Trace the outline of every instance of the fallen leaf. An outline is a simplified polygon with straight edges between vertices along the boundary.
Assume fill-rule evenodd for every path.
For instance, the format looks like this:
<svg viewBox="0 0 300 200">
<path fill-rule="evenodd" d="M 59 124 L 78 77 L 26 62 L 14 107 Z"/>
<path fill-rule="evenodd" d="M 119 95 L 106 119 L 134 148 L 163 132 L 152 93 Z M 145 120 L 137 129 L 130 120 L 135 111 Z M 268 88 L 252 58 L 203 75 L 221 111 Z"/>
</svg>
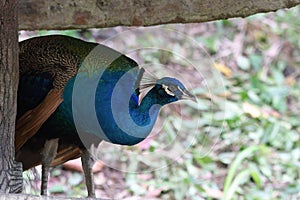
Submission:
<svg viewBox="0 0 300 200">
<path fill-rule="evenodd" d="M 251 117 L 256 118 L 260 117 L 261 116 L 261 112 L 260 108 L 259 108 L 256 106 L 247 102 L 244 102 L 243 104 L 243 108 L 244 112 L 250 115 Z"/>
<path fill-rule="evenodd" d="M 219 71 L 225 75 L 225 76 L 230 77 L 232 73 L 231 69 L 225 65 L 224 65 L 220 63 L 214 63 L 214 67 Z"/>
<path fill-rule="evenodd" d="M 153 178 L 153 175 L 149 173 L 150 174 L 141 174 L 137 175 L 140 180 L 147 181 Z"/>
<path fill-rule="evenodd" d="M 147 195 L 147 197 L 159 197 L 160 196 L 162 191 L 164 190 L 160 189 L 152 189 L 154 190 L 149 191 Z"/>
<path fill-rule="evenodd" d="M 106 182 L 106 178 L 102 172 L 97 174 L 94 176 L 94 183 L 97 185 L 102 185 Z"/>
<path fill-rule="evenodd" d="M 71 160 L 63 164 L 63 167 L 68 170 L 74 171 L 83 172 L 81 160 L 80 158 L 76 158 L 78 159 Z M 94 165 L 93 166 L 93 172 L 96 173 L 100 171 L 101 171 L 104 166 L 105 165 L 101 162 L 100 161 L 96 161 Z"/>
<path fill-rule="evenodd" d="M 285 84 L 291 86 L 293 86 L 297 84 L 297 83 L 296 79 L 292 76 L 288 76 L 285 80 Z"/>
<path fill-rule="evenodd" d="M 205 188 L 205 191 L 208 196 L 214 198 L 219 199 L 223 197 L 223 192 L 217 189 L 207 188 Z"/>
</svg>

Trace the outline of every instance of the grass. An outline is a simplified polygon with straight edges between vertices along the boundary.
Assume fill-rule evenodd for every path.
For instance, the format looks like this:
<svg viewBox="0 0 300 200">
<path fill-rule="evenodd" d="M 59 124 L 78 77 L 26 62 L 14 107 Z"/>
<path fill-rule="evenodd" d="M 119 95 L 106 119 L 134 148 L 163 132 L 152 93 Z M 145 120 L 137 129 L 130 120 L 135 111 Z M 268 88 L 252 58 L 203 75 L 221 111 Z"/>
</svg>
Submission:
<svg viewBox="0 0 300 200">
<path fill-rule="evenodd" d="M 96 179 L 105 179 L 97 187 L 98 194 L 102 197 L 121 199 L 128 197 L 135 199 L 143 198 L 187 200 L 212 199 L 244 199 L 248 200 L 299 199 L 300 195 L 300 75 L 300 52 L 299 29 L 300 6 L 287 10 L 281 10 L 275 13 L 253 15 L 245 19 L 225 20 L 199 24 L 175 25 L 168 25 L 160 27 L 136 29 L 120 27 L 109 29 L 62 32 L 66 34 L 87 39 L 92 36 L 94 41 L 103 42 L 135 58 L 138 62 L 148 66 L 148 70 L 158 76 L 171 73 L 180 78 L 198 95 L 198 104 L 187 102 L 170 106 L 162 111 L 160 119 L 151 139 L 139 146 L 116 149 L 110 145 L 103 153 L 104 162 L 108 167 L 96 175 Z M 61 195 L 82 196 L 86 194 L 82 181 L 77 174 L 62 171 L 53 178 L 52 191 Z M 22 32 L 21 37 L 28 35 L 45 34 L 47 32 Z M 68 177 L 73 177 L 71 184 L 64 186 Z M 27 185 L 27 191 L 35 192 L 34 188 Z M 111 35 L 116 36 L 105 41 Z M 121 172 L 119 166 L 123 166 Z"/>
</svg>

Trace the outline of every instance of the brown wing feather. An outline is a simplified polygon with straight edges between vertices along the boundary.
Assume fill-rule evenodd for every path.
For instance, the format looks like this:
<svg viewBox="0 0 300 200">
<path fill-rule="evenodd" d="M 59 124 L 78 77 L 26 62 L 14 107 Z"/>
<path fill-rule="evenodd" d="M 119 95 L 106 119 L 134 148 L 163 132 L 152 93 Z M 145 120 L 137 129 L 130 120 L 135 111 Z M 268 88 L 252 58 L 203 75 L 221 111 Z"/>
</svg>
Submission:
<svg viewBox="0 0 300 200">
<path fill-rule="evenodd" d="M 18 151 L 31 137 L 35 135 L 43 124 L 57 108 L 61 103 L 63 101 L 62 96 L 63 89 L 59 89 L 61 90 L 56 89 L 52 89 L 48 94 L 41 104 L 40 104 L 33 109 L 28 111 L 16 122 L 15 143 L 15 151 Z"/>
<path fill-rule="evenodd" d="M 52 168 L 54 166 L 60 165 L 64 163 L 69 160 L 75 159 L 81 156 L 81 151 L 78 147 L 72 146 L 66 146 L 66 147 L 58 149 L 57 154 L 55 158 L 52 162 L 51 164 Z"/>
<path fill-rule="evenodd" d="M 34 167 L 40 165 L 42 160 L 42 148 L 34 149 L 34 150 L 26 148 L 27 149 L 23 149 L 16 154 L 16 158 L 17 160 L 22 162 L 24 171 Z M 52 162 L 51 165 L 52 167 L 63 164 L 65 162 L 69 160 L 75 159 L 81 156 L 81 151 L 78 147 L 71 145 L 67 145 L 69 146 L 59 144 L 56 157 L 55 158 Z M 30 158 L 30 159 L 27 158 L 31 157 Z"/>
</svg>

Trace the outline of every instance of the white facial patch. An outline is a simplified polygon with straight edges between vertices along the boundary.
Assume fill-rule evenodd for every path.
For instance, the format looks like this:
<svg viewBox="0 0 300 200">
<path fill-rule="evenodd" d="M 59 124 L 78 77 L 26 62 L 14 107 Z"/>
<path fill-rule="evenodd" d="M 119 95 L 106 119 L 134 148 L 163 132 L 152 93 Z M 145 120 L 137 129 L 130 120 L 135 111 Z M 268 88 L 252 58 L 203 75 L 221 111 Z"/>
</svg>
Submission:
<svg viewBox="0 0 300 200">
<path fill-rule="evenodd" d="M 185 93 L 179 86 L 177 86 L 178 90 L 182 92 L 182 94 L 186 94 Z"/>
<path fill-rule="evenodd" d="M 162 84 L 162 86 L 165 91 L 165 92 L 171 96 L 175 96 L 175 94 L 171 91 L 169 89 L 167 85 Z"/>
</svg>

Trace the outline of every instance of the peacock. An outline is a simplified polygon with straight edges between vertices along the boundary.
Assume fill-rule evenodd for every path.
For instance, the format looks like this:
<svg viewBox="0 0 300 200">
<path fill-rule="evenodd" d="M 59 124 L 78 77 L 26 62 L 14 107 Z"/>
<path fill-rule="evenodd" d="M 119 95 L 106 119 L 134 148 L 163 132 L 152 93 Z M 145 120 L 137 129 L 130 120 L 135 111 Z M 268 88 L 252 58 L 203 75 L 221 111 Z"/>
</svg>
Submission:
<svg viewBox="0 0 300 200">
<path fill-rule="evenodd" d="M 42 165 L 42 172 L 41 195 L 47 195 L 47 186 L 50 167 L 59 165 L 69 160 L 81 157 L 87 189 L 89 197 L 95 197 L 92 168 L 94 159 L 89 150 L 94 146 L 100 145 L 101 140 L 120 145 L 134 145 L 145 139 L 150 133 L 154 125 L 160 110 L 164 105 L 184 99 L 195 100 L 195 96 L 190 93 L 181 82 L 174 78 L 167 77 L 159 78 L 152 78 L 142 82 L 145 72 L 135 61 L 119 52 L 101 44 L 88 42 L 72 37 L 60 35 L 51 35 L 32 38 L 19 43 L 19 56 L 20 74 L 17 98 L 17 107 L 15 144 L 16 160 L 22 162 L 24 171 L 40 164 Z M 148 92 L 141 99 L 141 91 L 148 88 Z"/>
</svg>

